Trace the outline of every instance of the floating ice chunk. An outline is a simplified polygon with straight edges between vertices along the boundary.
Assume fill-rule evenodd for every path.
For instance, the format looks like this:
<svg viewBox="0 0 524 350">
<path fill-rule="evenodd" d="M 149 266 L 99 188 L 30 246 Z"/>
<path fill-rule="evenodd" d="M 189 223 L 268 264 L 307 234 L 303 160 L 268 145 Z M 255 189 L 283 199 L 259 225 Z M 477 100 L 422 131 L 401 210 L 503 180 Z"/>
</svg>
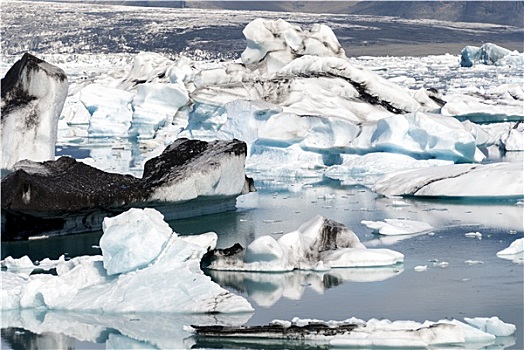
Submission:
<svg viewBox="0 0 524 350">
<path fill-rule="evenodd" d="M 511 100 L 503 101 L 499 99 L 495 104 L 485 98 L 460 94 L 450 94 L 446 96 L 447 103 L 442 107 L 441 112 L 443 116 L 450 116 L 457 117 L 462 120 L 465 119 L 478 123 L 483 122 L 491 123 L 507 121 L 510 116 L 516 119 L 522 119 L 523 113 L 521 101 Z"/>
<path fill-rule="evenodd" d="M 156 210 L 147 208 L 143 209 L 132 208 L 120 215 L 110 218 L 105 218 L 103 222 L 103 227 L 104 233 L 100 240 L 100 246 L 104 260 L 104 268 L 106 268 L 109 275 L 119 274 L 131 271 L 145 266 L 154 260 L 158 256 L 173 233 L 172 229 L 169 226 L 163 219 L 163 215 Z"/>
<path fill-rule="evenodd" d="M 498 337 L 509 336 L 513 334 L 516 330 L 515 325 L 503 322 L 497 317 L 495 316 L 490 318 L 480 318 L 482 317 L 469 318 L 465 317 L 464 320 L 469 324 L 477 328 L 482 331 L 493 335 Z"/>
<path fill-rule="evenodd" d="M 325 265 L 333 268 L 350 267 L 375 267 L 395 265 L 403 262 L 404 258 L 403 254 L 393 250 L 387 249 L 367 249 L 346 248 L 342 249 L 339 249 L 328 255 L 326 254 L 323 258 Z"/>
<path fill-rule="evenodd" d="M 234 339 L 251 338 L 256 337 L 258 345 L 265 340 L 277 339 L 298 340 L 305 342 L 315 342 L 315 344 L 328 344 L 333 347 L 368 347 L 391 348 L 408 348 L 413 347 L 431 348 L 441 346 L 450 346 L 463 348 L 480 347 L 493 344 L 496 339 L 496 335 L 477 329 L 457 320 L 441 320 L 437 322 L 427 321 L 423 323 L 412 321 L 395 321 L 371 319 L 367 321 L 353 318 L 342 321 L 326 321 L 294 318 L 290 321 L 276 320 L 265 326 L 220 327 L 212 326 L 192 326 L 191 331 L 201 337 L 220 337 L 222 342 L 227 342 L 229 338 Z M 508 331 L 498 333 L 506 335 L 512 334 L 515 330 L 509 327 Z M 505 327 L 496 323 L 499 328 Z"/>
<path fill-rule="evenodd" d="M 469 232 L 465 234 L 465 237 L 471 238 L 475 238 L 482 239 L 482 234 L 479 232 Z"/>
<path fill-rule="evenodd" d="M 215 270 L 258 271 L 290 271 L 295 269 L 308 270 L 320 269 L 325 270 L 336 267 L 359 267 L 388 266 L 403 262 L 403 254 L 387 249 L 366 249 L 355 234 L 346 227 L 338 223 L 320 216 L 316 216 L 303 224 L 295 231 L 283 235 L 278 241 L 269 236 L 262 236 L 253 241 L 245 250 L 241 247 L 237 249 L 229 248 L 225 250 L 216 251 L 210 261 L 209 268 Z"/>
<path fill-rule="evenodd" d="M 510 246 L 498 252 L 497 251 L 497 256 L 507 255 L 511 255 L 519 253 L 524 252 L 524 238 L 520 238 L 511 243 Z"/>
<path fill-rule="evenodd" d="M 524 238 L 520 238 L 512 242 L 510 246 L 498 252 L 497 255 L 500 258 L 513 261 L 514 263 L 522 265 L 524 264 Z"/>
<path fill-rule="evenodd" d="M 384 235 L 407 235 L 414 234 L 431 231 L 433 228 L 432 226 L 426 223 L 418 221 L 398 219 L 385 219 L 385 222 L 375 221 L 368 221 L 364 220 L 360 222 L 373 230 L 378 233 Z"/>
<path fill-rule="evenodd" d="M 344 51 L 333 32 L 328 26 L 321 24 L 314 24 L 309 31 L 303 31 L 300 27 L 290 24 L 282 19 L 276 20 L 267 20 L 259 18 L 251 22 L 244 28 L 243 33 L 247 41 L 247 46 L 241 56 L 242 62 L 248 65 L 263 63 L 263 68 L 270 72 L 276 71 L 297 57 L 306 55 L 345 57 Z"/>
<path fill-rule="evenodd" d="M 122 272 L 117 276 L 109 276 L 104 264 L 105 256 L 87 256 L 77 257 L 56 266 L 57 275 L 39 274 L 28 276 L 17 276 L 7 271 L 2 271 L 2 309 L 10 309 L 44 307 L 51 309 L 104 311 L 108 313 L 119 312 L 171 312 L 194 313 L 219 312 L 239 312 L 252 311 L 252 307 L 245 299 L 227 292 L 202 273 L 200 266 L 201 259 L 209 249 L 214 249 L 217 238 L 215 233 L 208 233 L 201 237 L 192 237 L 184 240 L 172 233 L 167 224 L 161 220 L 161 214 L 151 209 L 142 210 L 134 209 L 114 218 L 105 226 L 106 230 L 101 240 L 103 254 L 107 254 L 104 235 L 120 238 L 120 251 L 108 253 L 114 257 L 116 253 L 123 253 L 116 259 L 112 258 L 111 263 L 127 263 L 110 269 L 122 268 L 128 270 L 139 262 L 146 264 L 154 254 L 153 260 L 146 266 L 139 266 L 128 272 Z M 118 232 L 117 223 L 122 223 L 126 232 Z M 161 245 L 161 251 L 156 253 L 155 246 Z M 138 223 L 132 221 L 132 216 L 138 216 Z M 166 243 L 164 236 L 169 236 Z M 146 225 L 147 220 L 152 227 Z"/>
<path fill-rule="evenodd" d="M 517 163 L 468 164 L 459 164 L 428 168 L 395 172 L 385 175 L 378 180 L 373 187 L 373 191 L 390 196 L 406 195 L 417 196 L 444 197 L 519 197 L 524 195 L 524 176 L 521 164 Z"/>
<path fill-rule="evenodd" d="M 467 260 L 463 262 L 471 266 L 472 265 L 483 265 L 484 263 L 483 261 L 475 260 Z"/>
<path fill-rule="evenodd" d="M 497 45 L 490 43 L 486 43 L 479 47 L 471 46 L 467 46 L 462 50 L 461 55 L 461 61 L 460 65 L 463 67 L 471 67 L 477 63 L 481 63 L 489 65 L 497 64 L 499 60 L 500 60 L 511 53 L 511 51 Z"/>
</svg>

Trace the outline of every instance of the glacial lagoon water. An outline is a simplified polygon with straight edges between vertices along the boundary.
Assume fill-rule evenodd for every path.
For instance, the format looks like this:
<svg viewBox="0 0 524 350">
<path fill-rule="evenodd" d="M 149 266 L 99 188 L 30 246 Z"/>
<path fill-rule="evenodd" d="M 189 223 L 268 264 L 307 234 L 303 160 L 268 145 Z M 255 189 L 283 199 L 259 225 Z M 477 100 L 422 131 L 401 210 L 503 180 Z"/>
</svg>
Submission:
<svg viewBox="0 0 524 350">
<path fill-rule="evenodd" d="M 389 268 L 337 269 L 325 272 L 298 271 L 284 274 L 207 272 L 218 284 L 247 298 L 255 309 L 254 313 L 236 315 L 102 314 L 31 310 L 2 312 L 1 349 L 53 349 L 64 348 L 91 349 L 239 347 L 235 344 L 202 342 L 183 330 L 183 326 L 191 324 L 265 324 L 273 319 L 310 318 L 329 320 L 384 318 L 395 320 L 436 321 L 443 318 L 484 317 L 495 316 L 518 327 L 514 337 L 502 338 L 489 348 L 524 349 L 524 265 L 499 258 L 495 254 L 524 235 L 523 208 L 518 201 L 482 201 L 399 199 L 382 198 L 361 186 L 340 186 L 337 182 L 318 179 L 256 179 L 258 191 L 238 198 L 237 211 L 171 222 L 172 227 L 178 234 L 196 234 L 213 230 L 219 234 L 219 247 L 227 247 L 237 242 L 245 246 L 257 237 L 270 233 L 277 238 L 318 214 L 343 223 L 354 230 L 367 247 L 387 247 L 405 254 L 404 264 Z M 65 7 L 63 13 L 71 12 L 73 21 L 64 20 L 68 16 L 56 15 L 56 8 L 35 3 L 6 3 L 14 11 L 6 11 L 6 27 L 7 41 L 18 45 L 4 45 L 6 54 L 17 54 L 23 40 L 33 42 L 44 21 L 50 42 L 45 37 L 39 48 L 47 60 L 64 68 L 73 81 L 92 79 L 111 69 L 129 65 L 130 55 L 117 56 L 118 48 L 132 43 L 120 40 L 122 31 L 133 33 L 135 51 L 160 49 L 170 55 L 186 48 L 199 49 L 202 57 L 218 51 L 221 57 L 238 56 L 246 44 L 240 30 L 257 14 L 245 13 L 226 16 L 222 13 L 174 13 L 168 10 L 134 11 L 132 21 L 121 21 L 122 16 L 91 15 L 91 6 L 83 10 L 75 3 L 75 12 Z M 485 92 L 496 86 L 522 82 L 522 67 L 486 67 L 460 68 L 458 54 L 463 45 L 489 41 L 521 42 L 521 31 L 489 26 L 483 29 L 447 27 L 446 23 L 419 21 L 393 25 L 366 17 L 352 18 L 322 15 L 321 19 L 334 28 L 353 63 L 364 65 L 385 77 L 413 90 L 432 87 L 448 93 Z M 101 232 L 22 242 L 2 242 L 1 257 L 29 255 L 33 260 L 56 258 L 65 253 L 67 257 L 101 254 L 98 245 Z M 119 171 L 124 168 L 138 175 L 143 162 L 139 145 L 113 147 L 99 140 L 82 149 L 75 149 L 77 158 L 91 157 L 96 160 L 111 160 L 111 171 Z M 361 220 L 381 221 L 388 218 L 401 218 L 427 222 L 436 229 L 430 234 L 399 237 L 378 237 Z M 391 45 L 370 45 L 370 54 L 389 57 L 355 57 L 367 52 L 370 37 L 380 43 L 399 43 L 401 55 L 434 54 L 430 48 L 436 39 L 451 55 L 420 57 L 392 57 Z M 68 154 L 67 147 L 86 140 L 82 137 L 70 139 L 59 134 L 61 153 Z M 319 16 L 289 14 L 295 23 L 309 24 L 319 22 Z M 40 16 L 32 16 L 23 31 L 19 30 L 19 19 L 34 13 L 35 5 Z M 85 52 L 85 64 L 73 61 L 69 52 Z M 1 60 L 2 76 L 18 56 Z M 415 34 L 424 38 L 421 45 L 407 45 L 404 33 L 409 33 L 410 41 L 416 42 Z M 271 344 L 260 342 L 245 348 L 269 348 Z M 145 32 L 150 16 L 154 16 L 155 28 Z M 70 30 L 79 23 L 81 34 L 71 37 Z M 466 237 L 470 232 L 481 232 L 482 239 Z M 276 342 L 271 346 L 278 349 L 294 345 Z M 95 55 L 109 51 L 116 54 L 115 58 Z M 165 40 L 174 32 L 180 34 L 177 40 Z M 99 45 L 84 45 L 94 36 Z M 513 152 L 518 161 L 522 162 L 522 152 Z M 415 266 L 426 266 L 426 271 L 416 272 Z M 264 17 L 278 16 L 282 14 L 263 13 Z"/>
<path fill-rule="evenodd" d="M 298 271 L 284 274 L 205 271 L 220 285 L 247 298 L 255 309 L 255 313 L 236 315 L 175 315 L 167 314 L 99 315 L 86 313 L 40 312 L 31 311 L 3 313 L 3 325 L 13 320 L 23 320 L 27 328 L 2 328 L 2 349 L 22 347 L 34 349 L 65 347 L 80 349 L 127 348 L 234 347 L 239 345 L 208 342 L 194 338 L 181 328 L 188 324 L 265 324 L 274 319 L 289 320 L 294 317 L 339 320 L 356 317 L 366 320 L 372 318 L 421 321 L 453 318 L 498 316 L 501 320 L 517 325 L 517 331 L 513 337 L 500 338 L 493 348 L 521 349 L 524 345 L 523 328 L 524 265 L 496 257 L 496 253 L 524 234 L 522 205 L 517 200 L 475 202 L 460 200 L 432 200 L 384 198 L 361 186 L 340 186 L 337 182 L 315 179 L 267 179 L 256 183 L 258 191 L 238 198 L 237 211 L 169 222 L 178 234 L 196 234 L 211 231 L 219 233 L 218 246 L 224 248 L 238 242 L 245 246 L 257 237 L 270 234 L 276 238 L 295 229 L 303 222 L 318 214 L 345 224 L 355 232 L 367 247 L 385 247 L 402 252 L 405 256 L 404 264 L 386 268 L 335 269 L 325 272 Z M 2 242 L 2 257 L 29 255 L 34 261 L 45 257 L 56 258 L 65 253 L 68 257 L 99 254 L 98 242 L 101 231 L 79 235 L 58 237 L 28 242 Z M 362 220 L 381 221 L 387 218 L 411 219 L 428 223 L 435 228 L 432 233 L 413 236 L 380 237 L 362 224 Z M 270 344 L 260 343 L 244 345 L 248 348 L 267 348 Z M 465 236 L 472 232 L 481 232 L 481 239 Z M 427 271 L 415 271 L 415 266 L 427 266 Z M 275 343 L 277 348 L 294 344 Z"/>
</svg>

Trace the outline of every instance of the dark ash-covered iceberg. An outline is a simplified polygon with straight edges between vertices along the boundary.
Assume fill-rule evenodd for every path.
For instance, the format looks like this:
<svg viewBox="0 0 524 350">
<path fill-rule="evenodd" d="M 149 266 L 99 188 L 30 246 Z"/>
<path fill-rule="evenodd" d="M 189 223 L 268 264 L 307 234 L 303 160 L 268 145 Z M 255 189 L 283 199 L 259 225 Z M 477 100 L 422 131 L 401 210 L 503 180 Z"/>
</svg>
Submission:
<svg viewBox="0 0 524 350">
<path fill-rule="evenodd" d="M 246 143 L 237 140 L 206 142 L 197 140 L 179 139 L 164 150 L 162 154 L 146 162 L 142 178 L 105 172 L 68 157 L 62 157 L 55 161 L 48 161 L 40 163 L 25 161 L 18 164 L 17 169 L 2 180 L 2 240 L 18 239 L 48 231 L 61 234 L 100 229 L 103 218 L 120 213 L 131 207 L 153 206 L 159 209 L 168 220 L 217 212 L 234 209 L 236 196 L 253 190 L 253 181 L 245 176 L 244 165 L 246 154 Z"/>
<path fill-rule="evenodd" d="M 1 81 L 1 120 L 2 154 L 1 169 L 9 171 L 16 162 L 22 159 L 29 159 L 35 161 L 51 160 L 55 158 L 55 145 L 57 137 L 58 120 L 66 98 L 69 84 L 66 75 L 63 70 L 44 61 L 26 52 L 21 59 L 14 64 Z"/>
</svg>

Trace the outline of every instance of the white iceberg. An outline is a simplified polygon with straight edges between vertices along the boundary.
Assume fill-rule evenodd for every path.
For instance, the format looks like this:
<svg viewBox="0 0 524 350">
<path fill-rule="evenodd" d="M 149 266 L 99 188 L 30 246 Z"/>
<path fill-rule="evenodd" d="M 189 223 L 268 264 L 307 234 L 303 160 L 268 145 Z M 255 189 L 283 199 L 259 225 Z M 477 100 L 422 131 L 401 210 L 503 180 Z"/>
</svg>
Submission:
<svg viewBox="0 0 524 350">
<path fill-rule="evenodd" d="M 489 198 L 516 198 L 524 196 L 524 171 L 519 163 L 502 163 L 478 164 L 457 164 L 430 168 L 400 171 L 387 174 L 380 178 L 372 187 L 375 192 L 388 196 L 415 196 L 438 197 L 466 197 Z"/>
<path fill-rule="evenodd" d="M 424 222 L 402 219 L 385 219 L 383 222 L 379 221 L 370 221 L 364 220 L 360 222 L 376 232 L 382 235 L 409 235 L 429 232 L 434 229 L 432 226 Z"/>
<path fill-rule="evenodd" d="M 516 330 L 515 325 L 506 323 L 500 320 L 498 317 L 495 316 L 490 318 L 483 318 L 479 317 L 473 318 L 463 318 L 467 323 L 479 329 L 484 332 L 494 335 L 498 337 L 509 336 L 513 334 Z"/>
<path fill-rule="evenodd" d="M 278 272 L 291 271 L 296 269 L 303 270 L 324 270 L 339 267 L 374 267 L 394 265 L 403 262 L 404 257 L 401 253 L 387 249 L 368 249 L 361 243 L 356 234 L 343 225 L 318 215 L 301 225 L 297 230 L 283 235 L 278 241 L 270 236 L 262 236 L 253 241 L 247 248 L 234 251 L 233 254 L 226 255 L 218 251 L 207 268 L 214 270 L 254 271 L 269 271 Z"/>
<path fill-rule="evenodd" d="M 345 53 L 332 30 L 328 26 L 321 24 L 314 24 L 310 30 L 303 31 L 300 27 L 291 24 L 281 19 L 275 21 L 259 18 L 249 23 L 244 29 L 243 33 L 247 41 L 247 47 L 242 54 L 241 58 L 244 64 L 251 65 L 255 65 L 263 62 L 263 68 L 269 72 L 276 71 L 297 57 L 307 55 L 345 57 Z"/>
<path fill-rule="evenodd" d="M 524 264 L 524 238 L 520 238 L 511 243 L 510 246 L 496 253 L 497 257 L 504 259 L 513 261 L 515 263 L 522 265 Z"/>
<path fill-rule="evenodd" d="M 7 270 L 2 272 L 2 310 L 43 307 L 56 310 L 71 310 L 94 311 L 112 313 L 137 312 L 176 312 L 180 313 L 239 312 L 252 311 L 252 307 L 245 299 L 224 290 L 203 274 L 200 268 L 200 261 L 205 253 L 216 246 L 216 234 L 212 233 L 195 238 L 182 238 L 172 232 L 166 241 L 167 227 L 160 213 L 149 210 L 134 210 L 112 218 L 104 227 L 109 228 L 108 233 L 114 239 L 123 238 L 124 242 L 110 242 L 102 236 L 104 256 L 83 256 L 55 264 L 57 276 L 49 274 L 37 274 L 20 276 Z M 132 229 L 134 222 L 130 221 L 130 217 L 135 218 L 139 225 Z M 116 248 L 127 242 L 127 247 L 121 251 Z M 149 239 L 156 243 L 147 248 Z M 151 225 L 145 230 L 141 230 L 147 223 Z"/>
</svg>

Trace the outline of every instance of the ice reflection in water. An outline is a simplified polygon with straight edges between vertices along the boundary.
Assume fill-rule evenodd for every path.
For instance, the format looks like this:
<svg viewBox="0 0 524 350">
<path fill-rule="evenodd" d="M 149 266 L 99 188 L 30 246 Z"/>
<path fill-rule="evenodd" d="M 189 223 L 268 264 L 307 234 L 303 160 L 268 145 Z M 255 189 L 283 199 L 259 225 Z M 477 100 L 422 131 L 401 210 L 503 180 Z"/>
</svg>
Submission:
<svg viewBox="0 0 524 350">
<path fill-rule="evenodd" d="M 231 315 L 216 314 L 210 315 L 181 315 L 166 313 L 142 314 L 108 314 L 64 312 L 51 310 L 32 310 L 2 311 L 2 335 L 3 341 L 12 346 L 16 344 L 26 349 L 49 349 L 72 348 L 78 342 L 88 342 L 91 348 L 121 349 L 144 348 L 173 349 L 191 348 L 195 343 L 193 336 L 182 328 L 186 325 L 196 324 L 209 325 L 215 324 L 222 325 L 241 325 L 247 322 L 252 315 L 248 313 Z"/>
<path fill-rule="evenodd" d="M 245 296 L 249 296 L 257 305 L 268 308 L 272 306 L 283 297 L 292 300 L 300 300 L 303 296 L 306 288 L 310 288 L 319 294 L 323 294 L 328 289 L 336 287 L 344 283 L 351 282 L 371 282 L 382 281 L 394 277 L 403 272 L 403 266 L 401 265 L 376 268 L 348 268 L 332 269 L 326 272 L 306 271 L 296 271 L 284 273 L 262 273 L 240 272 L 209 270 L 205 272 L 217 283 L 225 288 L 229 288 L 238 294 Z"/>
</svg>

